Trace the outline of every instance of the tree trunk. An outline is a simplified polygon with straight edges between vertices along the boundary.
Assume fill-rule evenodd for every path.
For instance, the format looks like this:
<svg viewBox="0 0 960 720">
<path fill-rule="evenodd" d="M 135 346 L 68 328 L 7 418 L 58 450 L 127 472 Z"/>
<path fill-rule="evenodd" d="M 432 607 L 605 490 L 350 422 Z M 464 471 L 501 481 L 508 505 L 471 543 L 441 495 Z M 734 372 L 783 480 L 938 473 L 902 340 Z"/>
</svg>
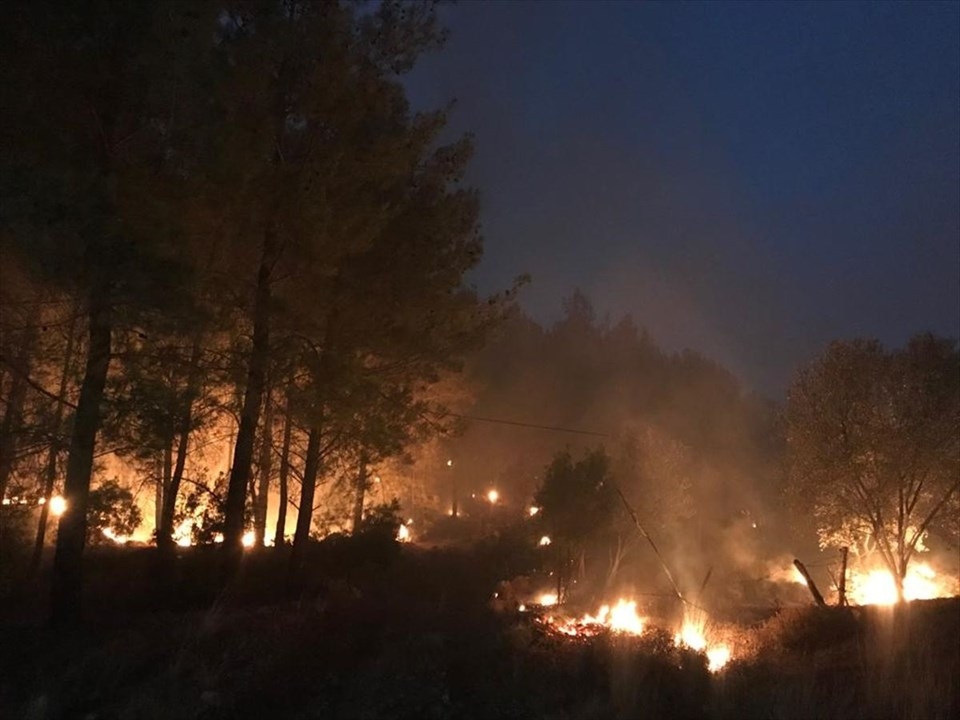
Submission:
<svg viewBox="0 0 960 720">
<path fill-rule="evenodd" d="M 452 494 L 451 513 L 451 517 L 455 519 L 459 517 L 459 502 L 458 483 L 456 473 L 451 470 L 451 488 Z M 451 462 L 448 459 L 448 468 L 452 468 Z"/>
<path fill-rule="evenodd" d="M 618 531 L 616 548 L 609 554 L 610 560 L 606 580 L 604 585 L 605 589 L 610 590 L 614 583 L 618 574 L 625 552 L 623 537 Z"/>
<path fill-rule="evenodd" d="M 164 493 L 165 481 L 163 475 L 163 470 L 161 466 L 160 472 L 154 476 L 155 492 L 155 505 L 154 514 L 155 530 L 158 535 L 162 522 L 162 510 L 164 499 Z"/>
<path fill-rule="evenodd" d="M 200 334 L 196 334 L 193 342 L 188 373 L 187 390 L 181 416 L 178 421 L 178 430 L 176 458 L 168 484 L 165 489 L 161 516 L 157 531 L 157 546 L 162 550 L 173 550 L 173 522 L 179 490 L 183 478 L 193 420 L 194 404 L 199 394 L 200 372 L 199 366 L 202 350 L 202 340 Z"/>
<path fill-rule="evenodd" d="M 362 523 L 365 494 L 367 489 L 368 475 L 367 457 L 365 451 L 361 456 L 355 488 L 355 499 L 353 512 L 352 529 L 353 534 L 357 533 Z"/>
<path fill-rule="evenodd" d="M 257 547 L 264 547 L 265 540 L 269 490 L 272 470 L 273 441 L 272 432 L 273 417 L 272 392 L 272 386 L 268 380 L 265 394 L 264 407 L 264 416 L 259 467 L 259 484 L 257 490 L 257 500 L 254 523 Z"/>
<path fill-rule="evenodd" d="M 100 410 L 111 357 L 111 322 L 107 282 L 100 281 L 92 285 L 89 300 L 89 341 L 86 366 L 77 408 L 68 457 L 64 492 L 67 508 L 60 520 L 53 566 L 51 601 L 51 618 L 54 625 L 62 626 L 77 623 L 82 615 L 81 601 L 83 573 L 82 564 L 86 530 L 86 515 L 96 438 L 101 420 Z"/>
<path fill-rule="evenodd" d="M 177 440 L 176 458 L 164 494 L 160 524 L 157 531 L 157 545 L 161 550 L 173 548 L 173 523 L 177 499 L 185 468 L 185 462 L 187 457 L 190 431 L 190 425 L 192 421 L 192 403 L 190 403 L 181 424 Z"/>
<path fill-rule="evenodd" d="M 286 403 L 285 420 L 280 460 L 279 477 L 279 503 L 274 545 L 278 547 L 285 545 L 285 527 L 288 499 L 289 456 L 291 439 L 292 423 L 292 414 L 289 396 Z"/>
<path fill-rule="evenodd" d="M 319 472 L 320 458 L 321 424 L 317 424 L 311 429 L 308 440 L 298 514 L 290 561 L 290 575 L 293 580 L 302 568 L 311 525 L 316 483 Z"/>
<path fill-rule="evenodd" d="M 41 507 L 31 566 L 31 574 L 35 574 L 41 566 L 49 513 L 49 503 L 52 496 L 56 478 L 58 458 L 62 445 L 62 430 L 65 399 L 72 364 L 77 318 L 74 310 L 68 329 L 62 373 L 52 426 L 52 435 L 44 473 L 43 503 Z"/>
<path fill-rule="evenodd" d="M 841 550 L 841 566 L 838 585 L 838 605 L 842 607 L 847 606 L 846 589 L 846 581 L 848 557 L 849 548 L 844 546 Z"/>
<path fill-rule="evenodd" d="M 820 592 L 805 566 L 799 559 L 794 559 L 793 563 L 804 579 L 808 589 L 816 604 L 820 606 L 825 606 L 825 602 Z"/>
<path fill-rule="evenodd" d="M 32 325 L 23 331 L 10 391 L 6 405 L 6 411 L 0 424 L 0 498 L 4 497 L 13 468 L 17 447 L 17 438 L 23 422 L 23 408 L 28 386 L 27 379 L 30 372 L 31 358 L 36 337 L 36 327 Z"/>
<path fill-rule="evenodd" d="M 270 330 L 270 307 L 271 299 L 270 278 L 276 252 L 276 241 L 271 232 L 265 239 L 258 274 L 254 308 L 253 339 L 249 360 L 247 381 L 237 434 L 225 506 L 224 544 L 227 554 L 228 571 L 235 571 L 242 556 L 242 538 L 244 531 L 245 498 L 250 481 L 256 428 L 258 424 L 269 354 Z"/>
<path fill-rule="evenodd" d="M 175 439 L 171 434 L 164 442 L 164 446 L 162 462 L 160 504 L 158 508 L 158 516 L 155 528 L 158 538 L 159 536 L 159 530 L 163 524 L 164 509 L 167 503 L 172 483 L 173 467 L 173 446 Z"/>
<path fill-rule="evenodd" d="M 906 599 L 904 593 L 904 580 L 908 567 L 908 563 L 906 560 L 902 560 L 897 572 L 894 573 L 895 584 L 896 588 L 897 603 L 900 604 L 904 603 Z"/>
</svg>

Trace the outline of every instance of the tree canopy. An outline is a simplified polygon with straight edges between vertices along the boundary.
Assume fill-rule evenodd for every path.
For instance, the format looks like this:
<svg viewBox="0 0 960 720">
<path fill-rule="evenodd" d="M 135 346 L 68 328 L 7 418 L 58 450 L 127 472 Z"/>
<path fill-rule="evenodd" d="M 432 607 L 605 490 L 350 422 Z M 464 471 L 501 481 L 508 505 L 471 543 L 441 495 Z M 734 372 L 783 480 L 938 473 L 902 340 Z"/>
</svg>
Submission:
<svg viewBox="0 0 960 720">
<path fill-rule="evenodd" d="M 946 533 L 956 539 L 960 520 L 960 355 L 955 342 L 928 334 L 913 336 L 903 348 L 888 350 L 877 341 L 862 339 L 832 343 L 820 358 L 799 373 L 790 390 L 786 410 L 788 458 L 791 490 L 797 502 L 815 515 L 822 546 L 847 546 L 864 556 L 878 556 L 894 577 L 900 594 L 909 564 L 922 549 L 928 533 Z"/>
</svg>

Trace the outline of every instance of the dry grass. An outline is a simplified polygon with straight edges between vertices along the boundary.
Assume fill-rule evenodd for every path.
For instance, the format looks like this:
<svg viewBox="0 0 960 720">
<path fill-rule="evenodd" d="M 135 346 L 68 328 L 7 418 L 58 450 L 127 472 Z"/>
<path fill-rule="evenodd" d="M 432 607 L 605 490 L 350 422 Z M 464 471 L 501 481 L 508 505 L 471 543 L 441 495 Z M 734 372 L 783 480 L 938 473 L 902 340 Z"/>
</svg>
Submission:
<svg viewBox="0 0 960 720">
<path fill-rule="evenodd" d="M 504 574 L 504 555 L 498 550 L 425 552 L 407 548 L 402 556 L 382 555 L 373 561 L 358 559 L 349 545 L 316 549 L 299 596 L 284 599 L 276 587 L 284 568 L 270 552 L 250 557 L 239 582 L 224 596 L 209 583 L 215 556 L 184 556 L 173 591 L 162 599 L 177 611 L 155 608 L 156 598 L 139 585 L 149 579 L 149 554 L 111 554 L 91 569 L 90 598 L 101 612 L 72 637 L 51 635 L 31 621 L 0 627 L 0 718 L 203 718 L 441 718 L 586 720 L 609 718 L 945 718 L 957 715 L 960 668 L 960 601 L 917 603 L 891 612 L 800 609 L 785 611 L 748 633 L 721 626 L 742 657 L 721 674 L 710 676 L 701 655 L 674 647 L 666 633 L 651 632 L 637 639 L 606 635 L 572 643 L 518 617 L 493 614 L 485 605 L 488 592 Z"/>
</svg>

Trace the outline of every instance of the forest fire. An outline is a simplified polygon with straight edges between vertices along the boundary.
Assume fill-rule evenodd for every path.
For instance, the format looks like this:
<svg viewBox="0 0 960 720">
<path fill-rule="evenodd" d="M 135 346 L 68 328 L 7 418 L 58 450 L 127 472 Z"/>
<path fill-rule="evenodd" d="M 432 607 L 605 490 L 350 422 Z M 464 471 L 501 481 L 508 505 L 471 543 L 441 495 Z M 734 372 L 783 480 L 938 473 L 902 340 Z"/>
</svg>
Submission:
<svg viewBox="0 0 960 720">
<path fill-rule="evenodd" d="M 674 637 L 675 645 L 684 646 L 705 654 L 708 661 L 708 669 L 712 672 L 716 672 L 723 668 L 731 659 L 732 653 L 728 645 L 710 641 L 705 614 L 695 611 L 686 615 L 680 629 Z"/>
<path fill-rule="evenodd" d="M 642 634 L 644 627 L 644 619 L 637 615 L 636 608 L 636 602 L 622 599 L 612 606 L 605 604 L 600 607 L 596 615 L 586 614 L 579 618 L 565 618 L 552 615 L 542 619 L 550 628 L 565 635 L 587 637 L 595 635 L 604 630 L 608 630 L 612 632 L 634 635 Z M 551 605 L 556 603 L 556 595 L 550 595 Z"/>
<path fill-rule="evenodd" d="M 49 508 L 49 512 L 56 517 L 63 515 L 67 508 L 66 500 L 61 496 L 57 495 L 50 498 Z"/>
<path fill-rule="evenodd" d="M 892 573 L 884 568 L 877 568 L 864 572 L 850 572 L 848 595 L 851 601 L 860 605 L 893 605 L 898 601 L 897 587 Z M 940 577 L 927 563 L 916 563 L 909 566 L 903 581 L 903 600 L 921 600 L 953 596 L 956 591 L 949 581 Z"/>
<path fill-rule="evenodd" d="M 111 528 L 103 528 L 101 532 L 103 536 L 115 543 L 121 545 L 126 544 L 130 540 L 130 536 L 116 534 Z"/>
<path fill-rule="evenodd" d="M 648 625 L 648 620 L 637 613 L 637 602 L 622 598 L 612 605 L 603 604 L 595 615 L 587 614 L 577 618 L 564 617 L 557 614 L 549 614 L 538 620 L 550 630 L 569 637 L 588 638 L 604 632 L 635 636 L 642 636 Z M 694 612 L 686 616 L 681 627 L 674 636 L 674 644 L 679 647 L 685 647 L 703 654 L 706 658 L 709 671 L 714 673 L 719 671 L 728 664 L 732 657 L 732 650 L 728 645 L 712 640 L 706 627 L 706 618 L 702 613 Z M 538 602 L 542 606 L 547 607 L 555 605 L 555 596 L 550 595 L 548 599 L 554 602 L 543 602 L 543 595 Z M 527 608 L 521 605 L 521 613 Z"/>
</svg>

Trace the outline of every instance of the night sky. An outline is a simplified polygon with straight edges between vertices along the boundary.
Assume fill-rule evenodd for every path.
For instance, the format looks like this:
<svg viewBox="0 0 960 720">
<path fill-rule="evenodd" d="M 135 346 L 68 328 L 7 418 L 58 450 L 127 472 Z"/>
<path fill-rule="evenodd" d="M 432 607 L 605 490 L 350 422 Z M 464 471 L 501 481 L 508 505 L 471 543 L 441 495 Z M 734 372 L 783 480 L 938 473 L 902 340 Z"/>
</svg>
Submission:
<svg viewBox="0 0 960 720">
<path fill-rule="evenodd" d="M 478 151 L 467 180 L 481 189 L 485 259 L 470 280 L 484 293 L 504 288 L 522 271 L 534 276 L 521 301 L 537 321 L 550 322 L 560 315 L 560 299 L 579 286 L 614 320 L 628 311 L 665 349 L 695 348 L 728 366 L 753 390 L 780 397 L 796 365 L 812 358 L 830 339 L 866 335 L 897 345 L 916 331 L 932 330 L 955 338 L 960 332 L 960 4 L 800 3 L 694 4 L 622 2 L 464 2 L 441 11 L 451 33 L 446 49 L 424 60 L 408 83 L 416 107 L 437 107 L 456 97 L 451 130 L 474 132 Z"/>
</svg>

